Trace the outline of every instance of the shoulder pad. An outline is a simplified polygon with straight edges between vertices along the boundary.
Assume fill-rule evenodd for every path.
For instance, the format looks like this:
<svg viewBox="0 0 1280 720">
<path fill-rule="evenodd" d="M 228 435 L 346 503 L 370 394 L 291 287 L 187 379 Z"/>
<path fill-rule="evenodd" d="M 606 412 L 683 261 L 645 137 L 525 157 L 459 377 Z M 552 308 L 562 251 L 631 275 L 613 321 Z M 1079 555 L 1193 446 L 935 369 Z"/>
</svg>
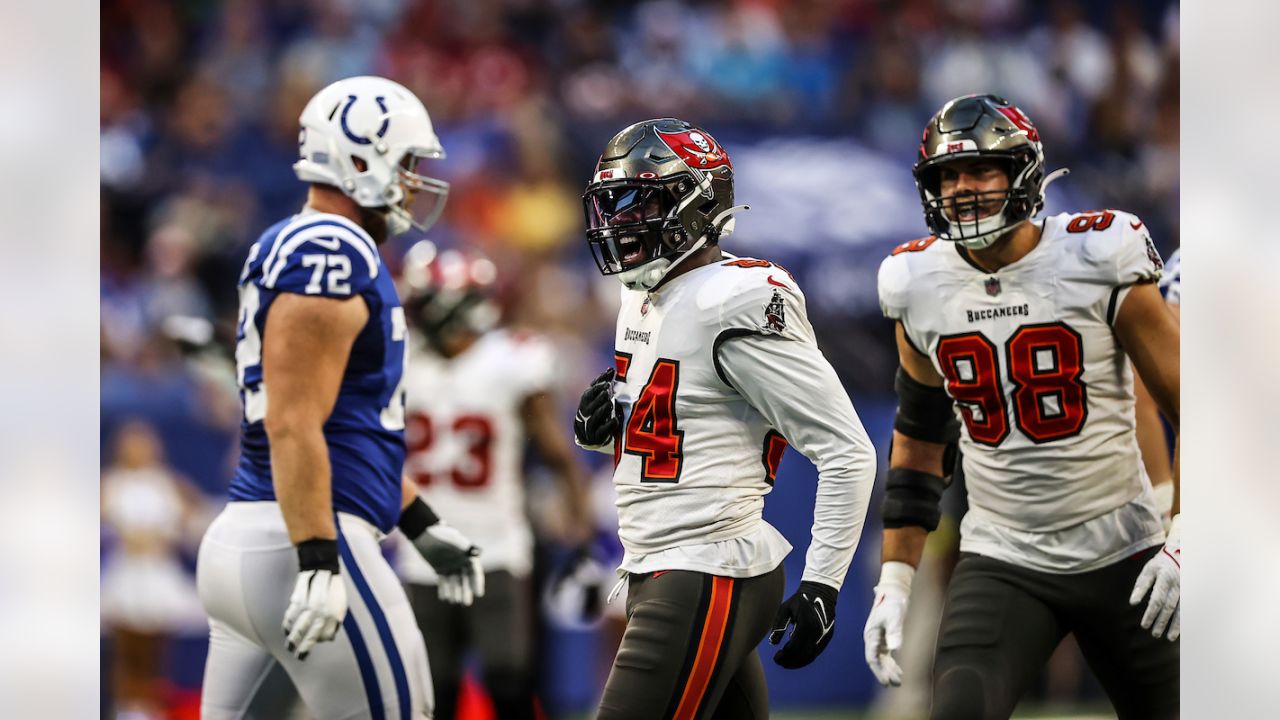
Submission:
<svg viewBox="0 0 1280 720">
<path fill-rule="evenodd" d="M 907 261 L 890 255 L 882 261 L 877 276 L 877 293 L 882 312 L 888 318 L 897 320 L 902 318 L 909 303 L 908 294 L 910 275 L 910 266 Z"/>
<path fill-rule="evenodd" d="M 361 292 L 368 287 L 383 269 L 376 245 L 364 230 L 347 219 L 332 214 L 311 214 L 300 217 L 283 228 L 268 247 L 260 249 L 259 255 L 266 251 L 262 266 L 262 285 L 267 288 L 285 292 L 332 297 L 347 297 Z"/>
<path fill-rule="evenodd" d="M 792 334 L 792 329 L 808 327 L 804 295 L 790 272 L 775 263 L 752 258 L 735 258 L 720 263 L 723 271 L 703 288 L 698 300 L 701 307 L 717 306 L 721 328 L 749 330 L 767 334 Z"/>
<path fill-rule="evenodd" d="M 877 277 L 877 292 L 882 311 L 885 316 L 892 319 L 901 319 L 909 305 L 909 291 L 913 261 L 920 257 L 919 254 L 934 244 L 936 237 L 927 237 L 898 245 L 881 263 Z"/>
<path fill-rule="evenodd" d="M 1157 281 L 1161 275 L 1163 263 L 1145 224 L 1136 215 L 1118 210 L 1098 211 L 1059 216 L 1064 223 L 1064 231 L 1068 237 L 1079 236 L 1085 261 L 1094 267 L 1102 278 L 1111 284 L 1122 285 Z"/>
</svg>

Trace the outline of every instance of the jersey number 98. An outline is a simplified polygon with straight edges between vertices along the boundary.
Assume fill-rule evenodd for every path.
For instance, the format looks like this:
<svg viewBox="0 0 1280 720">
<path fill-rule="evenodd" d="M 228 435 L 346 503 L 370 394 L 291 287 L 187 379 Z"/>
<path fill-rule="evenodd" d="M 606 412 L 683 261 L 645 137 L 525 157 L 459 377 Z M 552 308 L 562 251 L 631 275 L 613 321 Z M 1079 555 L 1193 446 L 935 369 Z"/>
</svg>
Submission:
<svg viewBox="0 0 1280 720">
<path fill-rule="evenodd" d="M 1060 322 L 1020 326 L 1005 344 L 1005 361 L 1009 380 L 1012 384 L 1011 413 L 1005 402 L 1005 393 L 999 367 L 997 347 L 979 331 L 943 337 L 937 347 L 938 361 L 947 382 L 947 390 L 957 404 L 971 439 L 984 445 L 999 446 L 1010 433 L 1010 413 L 1019 430 L 1033 442 L 1039 444 L 1071 437 L 1079 433 L 1087 417 L 1086 387 L 1080 378 L 1083 372 L 1083 346 L 1081 336 L 1068 325 Z"/>
</svg>

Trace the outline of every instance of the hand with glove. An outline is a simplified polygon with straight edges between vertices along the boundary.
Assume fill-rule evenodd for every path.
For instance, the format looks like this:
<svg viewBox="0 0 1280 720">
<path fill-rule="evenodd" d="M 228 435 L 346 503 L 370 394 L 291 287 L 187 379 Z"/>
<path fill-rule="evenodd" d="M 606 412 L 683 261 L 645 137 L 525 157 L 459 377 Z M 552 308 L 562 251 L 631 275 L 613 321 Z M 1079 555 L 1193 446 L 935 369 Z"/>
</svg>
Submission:
<svg viewBox="0 0 1280 720">
<path fill-rule="evenodd" d="M 768 641 L 775 646 L 782 640 L 789 626 L 794 626 L 788 641 L 774 656 L 774 662 L 787 669 L 796 669 L 810 664 L 828 645 L 834 635 L 835 609 L 838 590 L 818 582 L 802 581 L 796 593 L 786 600 L 778 610 Z"/>
<path fill-rule="evenodd" d="M 340 575 L 338 541 L 327 539 L 310 539 L 297 544 L 300 570 L 283 621 L 283 631 L 287 639 L 287 649 L 304 661 L 315 644 L 333 640 L 347 613 L 348 604 L 344 582 Z"/>
<path fill-rule="evenodd" d="M 611 571 L 593 555 L 590 547 L 584 546 L 577 549 L 566 563 L 550 576 L 544 593 L 543 604 L 545 612 L 562 627 L 585 629 L 595 626 L 603 617 L 605 599 L 612 577 Z"/>
<path fill-rule="evenodd" d="M 611 367 L 599 375 L 583 393 L 574 420 L 574 433 L 577 444 L 587 449 L 597 449 L 606 447 L 612 444 L 618 425 L 618 421 L 613 398 L 612 385 L 615 373 Z"/>
<path fill-rule="evenodd" d="M 1171 521 L 1164 547 L 1145 564 L 1137 580 L 1129 600 L 1131 605 L 1137 605 L 1149 592 L 1150 596 L 1141 621 L 1142 628 L 1151 630 L 1152 635 L 1157 638 L 1164 636 L 1170 641 L 1176 641 L 1180 635 L 1180 540 L 1179 515 L 1174 515 Z"/>
<path fill-rule="evenodd" d="M 449 603 L 470 606 L 476 598 L 483 597 L 485 589 L 485 575 L 478 559 L 480 550 L 459 531 L 440 520 L 421 498 L 415 497 L 402 513 L 398 526 L 412 542 L 418 551 L 439 577 L 439 599 Z"/>
<path fill-rule="evenodd" d="M 864 651 L 867 664 L 883 687 L 900 686 L 902 682 L 902 670 L 891 654 L 902 646 L 903 638 L 903 627 L 908 604 L 911 583 L 916 569 L 904 562 L 890 561 L 884 563 L 879 583 L 874 589 L 875 595 L 872 608 L 864 629 Z"/>
</svg>

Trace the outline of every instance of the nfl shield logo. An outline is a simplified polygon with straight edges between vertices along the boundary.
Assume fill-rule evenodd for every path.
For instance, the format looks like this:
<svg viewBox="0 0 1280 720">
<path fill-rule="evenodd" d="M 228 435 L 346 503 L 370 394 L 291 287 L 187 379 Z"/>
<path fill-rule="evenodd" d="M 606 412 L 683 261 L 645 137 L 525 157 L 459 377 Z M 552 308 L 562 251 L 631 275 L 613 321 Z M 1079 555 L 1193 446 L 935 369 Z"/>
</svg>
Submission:
<svg viewBox="0 0 1280 720">
<path fill-rule="evenodd" d="M 640 309 L 641 315 L 643 316 L 647 315 L 648 309 L 649 311 L 650 301 L 648 297 L 646 297 L 643 302 Z"/>
<path fill-rule="evenodd" d="M 1001 285 L 1000 280 L 996 277 L 989 277 L 985 282 L 985 289 L 987 294 L 994 297 L 1000 294 L 1001 290 Z"/>
</svg>

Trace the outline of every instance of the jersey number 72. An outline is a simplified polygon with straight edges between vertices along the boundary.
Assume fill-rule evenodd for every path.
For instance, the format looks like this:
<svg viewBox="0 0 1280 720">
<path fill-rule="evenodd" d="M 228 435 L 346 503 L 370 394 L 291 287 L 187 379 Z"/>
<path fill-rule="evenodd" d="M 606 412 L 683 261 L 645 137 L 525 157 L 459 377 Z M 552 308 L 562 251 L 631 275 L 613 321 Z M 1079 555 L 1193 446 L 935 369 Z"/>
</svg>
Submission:
<svg viewBox="0 0 1280 720">
<path fill-rule="evenodd" d="M 1055 323 L 1022 325 L 1009 337 L 1004 349 L 1007 378 L 1012 385 L 1011 401 L 1007 407 L 996 345 L 979 331 L 941 337 L 937 347 L 937 355 L 948 392 L 957 404 L 971 439 L 987 446 L 999 446 L 1010 433 L 1010 414 L 1020 431 L 1034 443 L 1045 443 L 1074 436 L 1080 432 L 1087 418 L 1087 388 L 1082 380 L 1084 351 L 1081 336 L 1066 323 Z"/>
</svg>

